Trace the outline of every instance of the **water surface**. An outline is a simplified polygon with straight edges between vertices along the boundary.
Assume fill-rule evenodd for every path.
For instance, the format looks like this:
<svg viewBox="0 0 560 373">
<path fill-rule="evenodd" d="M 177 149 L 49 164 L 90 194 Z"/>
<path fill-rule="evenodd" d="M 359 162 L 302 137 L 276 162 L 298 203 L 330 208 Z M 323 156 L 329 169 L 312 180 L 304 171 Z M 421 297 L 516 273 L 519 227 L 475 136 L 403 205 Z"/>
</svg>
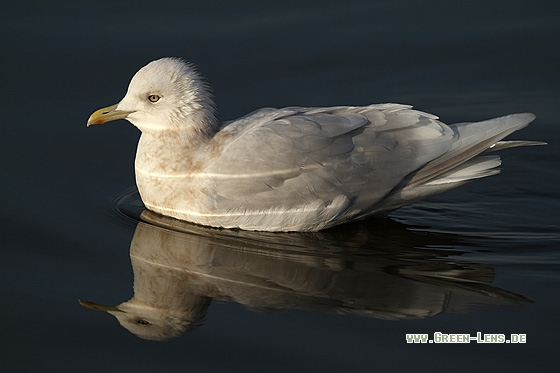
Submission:
<svg viewBox="0 0 560 373">
<path fill-rule="evenodd" d="M 558 110 L 560 78 L 560 32 L 553 5 L 546 1 L 475 1 L 459 6 L 444 1 L 416 2 L 403 0 L 383 3 L 369 1 L 288 3 L 272 1 L 265 4 L 136 2 L 134 6 L 100 2 L 20 3 L 6 6 L 2 14 L 2 89 L 0 233 L 4 364 L 16 371 L 48 370 L 225 371 L 355 371 L 428 369 L 433 370 L 524 369 L 551 370 L 557 348 L 557 313 L 560 284 L 560 194 Z M 314 234 L 272 234 L 222 231 L 191 226 L 178 227 L 144 212 L 134 191 L 133 157 L 139 133 L 125 121 L 87 129 L 84 124 L 92 110 L 118 101 L 124 94 L 131 75 L 148 61 L 164 56 L 181 56 L 197 64 L 213 88 L 222 120 L 232 119 L 262 106 L 358 105 L 379 102 L 401 102 L 438 115 L 445 122 L 473 121 L 515 112 L 534 111 L 538 120 L 511 138 L 548 141 L 549 146 L 505 150 L 502 173 L 396 211 L 389 216 Z M 526 333 L 526 344 L 406 344 L 406 333 Z M 120 322 L 113 316 L 81 306 L 77 299 L 113 306 L 132 301 L 144 313 Z M 145 332 L 146 320 L 157 332 Z"/>
</svg>

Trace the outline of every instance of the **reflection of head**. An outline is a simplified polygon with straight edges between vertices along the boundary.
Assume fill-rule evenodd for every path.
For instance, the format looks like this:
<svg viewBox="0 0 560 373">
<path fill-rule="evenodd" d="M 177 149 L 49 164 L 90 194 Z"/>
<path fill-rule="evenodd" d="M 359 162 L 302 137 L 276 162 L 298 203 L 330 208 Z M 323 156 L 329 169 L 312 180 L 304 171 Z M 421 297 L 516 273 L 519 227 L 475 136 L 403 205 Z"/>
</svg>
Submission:
<svg viewBox="0 0 560 373">
<path fill-rule="evenodd" d="M 115 307 L 99 305 L 92 302 L 79 302 L 86 307 L 105 311 L 114 316 L 122 326 L 140 338 L 159 341 L 177 337 L 194 330 L 203 323 L 211 300 L 206 294 L 211 292 L 197 274 L 184 270 L 181 266 L 197 260 L 180 255 L 180 248 L 173 246 L 173 240 L 168 240 L 164 243 L 166 236 L 159 227 L 152 229 L 145 224 L 139 223 L 131 245 L 131 260 L 134 273 L 134 298 Z M 181 257 L 174 257 L 165 263 L 157 259 L 161 254 L 167 252 L 166 245 L 174 247 L 171 251 Z"/>
<path fill-rule="evenodd" d="M 165 266 L 131 255 L 131 259 L 134 272 L 134 298 L 118 306 L 121 312 L 117 312 L 113 314 L 122 326 L 141 338 L 153 340 L 162 340 L 177 337 L 197 328 L 203 321 L 212 299 L 204 295 L 199 285 L 200 281 L 196 275 L 178 269 Z M 162 246 L 155 246 L 153 250 L 159 250 Z"/>
<path fill-rule="evenodd" d="M 200 296 L 194 296 L 188 299 L 188 304 L 183 304 L 183 308 L 162 308 L 149 305 L 138 301 L 135 297 L 128 301 L 114 307 L 101 305 L 91 302 L 79 302 L 85 307 L 104 311 L 114 316 L 122 326 L 140 338 L 148 340 L 161 341 L 182 336 L 184 334 L 193 331 L 203 323 L 209 306 L 211 302 L 211 298 Z"/>
<path fill-rule="evenodd" d="M 201 299 L 194 309 L 175 310 L 163 309 L 148 306 L 144 304 L 138 304 L 134 299 L 117 306 L 118 311 L 108 311 L 115 316 L 121 325 L 132 333 L 141 338 L 149 340 L 161 341 L 177 337 L 194 330 L 201 325 L 205 317 L 207 309 L 210 303 L 210 298 Z"/>
</svg>

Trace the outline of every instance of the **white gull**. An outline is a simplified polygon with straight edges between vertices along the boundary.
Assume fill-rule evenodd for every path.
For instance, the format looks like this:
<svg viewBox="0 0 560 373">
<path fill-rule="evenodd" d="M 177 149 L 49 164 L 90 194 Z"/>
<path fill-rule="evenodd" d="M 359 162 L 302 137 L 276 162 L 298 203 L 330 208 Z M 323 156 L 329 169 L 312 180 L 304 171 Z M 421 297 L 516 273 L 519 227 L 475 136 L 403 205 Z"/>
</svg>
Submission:
<svg viewBox="0 0 560 373">
<path fill-rule="evenodd" d="M 316 108 L 297 107 L 259 109 L 237 120 L 224 123 L 218 121 L 209 88 L 191 64 L 176 58 L 161 58 L 141 68 L 132 79 L 125 96 L 118 104 L 97 110 L 90 117 L 86 125 L 99 124 L 118 119 L 126 119 L 142 131 L 137 150 L 135 165 L 137 187 L 146 208 L 160 214 L 207 226 L 267 231 L 315 231 L 396 209 L 432 195 L 454 188 L 472 180 L 498 173 L 501 161 L 498 155 L 476 156 L 485 151 L 545 143 L 529 141 L 500 141 L 506 136 L 530 123 L 536 117 L 531 113 L 515 114 L 480 122 L 445 125 L 434 115 L 415 110 L 407 104 L 375 104 L 361 107 L 347 106 Z"/>
</svg>

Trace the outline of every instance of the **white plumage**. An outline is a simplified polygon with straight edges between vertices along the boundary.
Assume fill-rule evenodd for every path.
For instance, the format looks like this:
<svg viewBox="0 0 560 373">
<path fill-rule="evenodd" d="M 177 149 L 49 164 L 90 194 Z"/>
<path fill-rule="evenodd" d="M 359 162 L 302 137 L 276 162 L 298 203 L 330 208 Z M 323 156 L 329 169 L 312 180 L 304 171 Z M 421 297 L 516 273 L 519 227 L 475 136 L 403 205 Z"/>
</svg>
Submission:
<svg viewBox="0 0 560 373">
<path fill-rule="evenodd" d="M 192 66 L 180 59 L 164 58 L 150 63 L 138 71 L 131 81 L 127 93 L 120 103 L 97 111 L 89 118 L 88 125 L 125 118 L 142 131 L 136 157 L 136 182 L 146 208 L 164 215 L 208 226 L 270 231 L 314 231 L 395 209 L 434 194 L 448 190 L 472 180 L 497 173 L 500 160 L 496 155 L 475 157 L 482 152 L 516 146 L 537 145 L 544 143 L 525 141 L 501 141 L 505 136 L 524 127 L 536 117 L 532 114 L 515 114 L 481 122 L 446 125 L 433 115 L 414 110 L 411 106 L 398 104 L 381 104 L 358 107 L 345 106 L 321 108 L 290 107 L 282 109 L 264 108 L 234 121 L 221 124 L 217 121 L 209 90 Z"/>
</svg>

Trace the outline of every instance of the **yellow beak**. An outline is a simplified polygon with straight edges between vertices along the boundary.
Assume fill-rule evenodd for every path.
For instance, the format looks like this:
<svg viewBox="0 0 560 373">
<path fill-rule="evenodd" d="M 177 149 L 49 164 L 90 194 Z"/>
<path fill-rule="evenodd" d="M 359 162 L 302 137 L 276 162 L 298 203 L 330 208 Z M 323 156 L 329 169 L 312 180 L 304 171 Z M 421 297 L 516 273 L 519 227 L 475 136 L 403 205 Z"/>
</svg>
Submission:
<svg viewBox="0 0 560 373">
<path fill-rule="evenodd" d="M 118 104 L 114 104 L 116 105 L 109 106 L 98 110 L 93 113 L 89 118 L 87 122 L 88 127 L 92 125 L 101 124 L 119 119 L 125 119 L 133 111 L 126 111 L 116 110 Z"/>
</svg>

